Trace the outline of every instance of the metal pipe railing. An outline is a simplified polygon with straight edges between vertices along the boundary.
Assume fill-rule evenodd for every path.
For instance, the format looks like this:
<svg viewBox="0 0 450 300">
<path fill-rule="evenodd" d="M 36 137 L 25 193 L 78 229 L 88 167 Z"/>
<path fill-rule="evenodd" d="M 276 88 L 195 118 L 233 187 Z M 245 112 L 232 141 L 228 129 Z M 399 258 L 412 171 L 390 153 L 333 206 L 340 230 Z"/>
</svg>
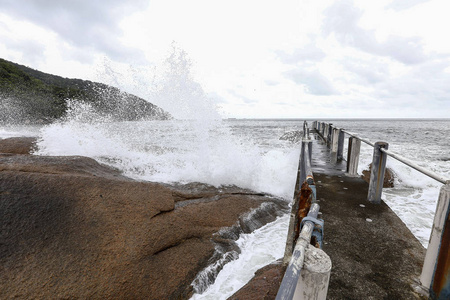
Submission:
<svg viewBox="0 0 450 300">
<path fill-rule="evenodd" d="M 444 184 L 448 183 L 450 180 L 430 170 L 428 170 L 422 167 L 410 160 L 404 157 L 389 150 L 388 150 L 381 148 L 380 150 L 393 158 L 420 172 Z"/>
<path fill-rule="evenodd" d="M 384 142 L 373 143 L 355 134 L 345 130 L 339 129 L 345 133 L 350 135 L 347 166 L 347 171 L 350 175 L 356 175 L 356 170 L 359 158 L 359 146 L 361 141 L 373 147 L 374 151 L 369 187 L 368 200 L 378 204 L 381 200 L 381 192 L 383 184 L 386 157 L 389 156 L 437 181 L 444 184 L 441 188 L 438 200 L 428 247 L 427 249 L 420 279 L 421 284 L 429 293 L 430 299 L 447 299 L 450 295 L 450 255 L 448 249 L 450 245 L 450 179 L 418 165 L 418 164 L 394 152 L 388 150 L 388 144 Z M 330 145 L 329 137 L 326 137 L 321 128 L 327 127 L 328 129 L 332 124 L 323 123 L 314 122 L 315 127 L 320 136 Z"/>
<path fill-rule="evenodd" d="M 287 268 L 275 299 L 306 300 L 302 293 L 306 291 L 308 295 L 315 295 L 316 299 L 324 300 L 326 296 L 331 268 L 331 260 L 321 249 L 317 249 L 310 245 L 312 240 L 317 247 L 322 247 L 323 221 L 316 219 L 319 211 L 319 206 L 316 202 L 316 189 L 314 182 L 311 164 L 312 154 L 312 141 L 309 136 L 306 121 L 304 124 L 304 135 L 301 142 L 301 147 L 297 177 L 292 206 L 283 263 Z M 316 249 L 314 253 L 320 253 L 322 258 L 308 261 L 314 261 L 313 265 L 310 263 L 305 265 L 305 256 L 309 257 L 313 254 L 309 247 Z M 329 268 L 321 268 L 319 272 L 316 266 L 322 266 L 327 264 Z"/>
<path fill-rule="evenodd" d="M 379 150 L 385 153 L 389 156 L 397 160 L 418 171 L 430 177 L 431 178 L 444 184 L 449 183 L 450 179 L 443 176 L 425 168 L 418 165 L 411 160 L 391 151 L 382 148 Z M 373 143 L 367 139 L 363 138 L 356 134 L 341 128 L 335 127 L 337 129 L 367 144 L 370 146 L 375 147 L 375 143 Z"/>
<path fill-rule="evenodd" d="M 375 143 L 373 143 L 366 139 L 361 137 L 354 133 L 352 133 L 346 130 L 342 129 L 341 130 L 345 133 L 346 133 L 351 136 L 356 138 L 369 145 L 373 147 L 375 147 Z"/>
<path fill-rule="evenodd" d="M 306 249 L 310 242 L 313 231 L 315 226 L 313 222 L 309 221 L 306 221 L 303 226 L 296 244 L 289 264 L 286 270 L 277 295 L 275 300 L 288 299 L 292 299 L 295 292 L 302 267 L 303 267 Z M 317 218 L 318 213 L 320 208 L 318 204 L 313 203 L 308 214 L 308 217 Z"/>
</svg>

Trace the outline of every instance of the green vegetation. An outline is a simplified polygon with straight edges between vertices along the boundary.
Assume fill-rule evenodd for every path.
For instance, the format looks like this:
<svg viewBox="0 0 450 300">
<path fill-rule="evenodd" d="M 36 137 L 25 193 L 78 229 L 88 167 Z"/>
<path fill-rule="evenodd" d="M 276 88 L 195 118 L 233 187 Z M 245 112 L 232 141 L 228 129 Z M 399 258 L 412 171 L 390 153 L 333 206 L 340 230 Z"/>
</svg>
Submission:
<svg viewBox="0 0 450 300">
<path fill-rule="evenodd" d="M 123 92 L 116 88 L 104 84 L 78 79 L 70 79 L 41 72 L 0 58 L 0 123 L 48 123 L 65 116 L 67 109 L 67 100 L 80 101 L 90 104 L 99 112 L 110 117 L 115 120 L 169 119 L 170 115 L 158 107 L 136 96 Z"/>
</svg>

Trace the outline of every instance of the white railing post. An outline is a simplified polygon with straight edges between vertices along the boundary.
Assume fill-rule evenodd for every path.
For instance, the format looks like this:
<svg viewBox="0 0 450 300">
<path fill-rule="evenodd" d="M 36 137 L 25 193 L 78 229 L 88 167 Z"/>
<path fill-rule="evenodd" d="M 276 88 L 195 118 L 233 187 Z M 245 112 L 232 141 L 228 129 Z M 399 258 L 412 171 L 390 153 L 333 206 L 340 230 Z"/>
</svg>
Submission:
<svg viewBox="0 0 450 300">
<path fill-rule="evenodd" d="M 358 176 L 358 172 L 357 174 L 358 169 L 359 157 L 360 152 L 361 142 L 360 140 L 354 137 L 350 137 L 348 143 L 347 164 L 346 168 L 346 172 L 348 176 Z"/>
<path fill-rule="evenodd" d="M 295 300 L 311 300 L 309 299 L 325 300 L 327 295 L 332 263 L 330 258 L 324 251 L 309 244 L 306 249 L 303 267 L 300 271 L 300 276 L 298 280 L 294 295 L 292 299 Z"/>
<path fill-rule="evenodd" d="M 332 136 L 331 151 L 337 153 L 338 148 L 339 130 L 337 128 L 333 128 L 332 131 Z"/>
<path fill-rule="evenodd" d="M 376 142 L 374 146 L 373 158 L 371 168 L 371 173 L 369 187 L 368 196 L 368 200 L 373 203 L 377 204 L 381 202 L 381 198 L 384 179 L 386 162 L 387 158 L 387 154 L 381 151 L 380 148 L 388 149 L 388 143 L 384 142 Z"/>
<path fill-rule="evenodd" d="M 450 181 L 447 181 L 447 183 L 441 187 L 435 215 L 431 234 L 420 278 L 421 283 L 430 293 L 431 299 L 450 299 L 450 254 L 449 250 L 450 246 L 450 208 L 449 204 L 450 200 Z"/>
</svg>

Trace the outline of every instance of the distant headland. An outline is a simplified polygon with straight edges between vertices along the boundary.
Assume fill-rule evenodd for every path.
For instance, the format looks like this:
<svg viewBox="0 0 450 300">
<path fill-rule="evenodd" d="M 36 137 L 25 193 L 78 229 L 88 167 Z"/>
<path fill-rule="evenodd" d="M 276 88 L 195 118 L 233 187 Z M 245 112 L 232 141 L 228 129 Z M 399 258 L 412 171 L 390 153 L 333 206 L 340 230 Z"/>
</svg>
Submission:
<svg viewBox="0 0 450 300">
<path fill-rule="evenodd" d="M 68 106 L 67 100 L 89 104 L 96 110 L 113 120 L 122 121 L 145 120 L 162 120 L 172 118 L 170 114 L 159 107 L 137 96 L 124 92 L 117 88 L 105 84 L 78 79 L 71 79 L 45 73 L 0 58 L 0 123 L 48 123 L 65 116 Z"/>
</svg>

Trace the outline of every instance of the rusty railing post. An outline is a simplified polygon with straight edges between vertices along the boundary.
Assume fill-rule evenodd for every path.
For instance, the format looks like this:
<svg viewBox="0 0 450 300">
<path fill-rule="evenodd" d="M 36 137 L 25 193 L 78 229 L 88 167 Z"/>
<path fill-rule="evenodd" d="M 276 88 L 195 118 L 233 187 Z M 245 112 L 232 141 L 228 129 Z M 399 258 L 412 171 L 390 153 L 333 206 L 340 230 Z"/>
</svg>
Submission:
<svg viewBox="0 0 450 300">
<path fill-rule="evenodd" d="M 450 200 L 450 181 L 447 181 L 447 183 L 441 187 L 431 234 L 420 278 L 421 283 L 430 293 L 430 299 L 450 299 L 450 254 L 449 250 L 450 246 L 450 208 L 449 204 Z"/>
<path fill-rule="evenodd" d="M 343 155 L 344 145 L 345 135 L 342 129 L 339 129 L 338 138 L 337 158 L 337 160 L 341 160 L 343 159 Z"/>
<path fill-rule="evenodd" d="M 388 149 L 388 143 L 384 142 L 376 142 L 374 146 L 373 158 L 371 168 L 371 173 L 369 187 L 368 196 L 368 200 L 373 203 L 378 204 L 381 202 L 381 197 L 384 179 L 386 162 L 387 158 L 387 154 L 381 151 L 380 148 Z"/>
<path fill-rule="evenodd" d="M 346 172 L 348 176 L 358 176 L 357 171 L 358 171 L 359 157 L 360 152 L 361 142 L 360 140 L 354 137 L 350 137 L 348 143 L 347 164 L 346 168 Z"/>
</svg>

